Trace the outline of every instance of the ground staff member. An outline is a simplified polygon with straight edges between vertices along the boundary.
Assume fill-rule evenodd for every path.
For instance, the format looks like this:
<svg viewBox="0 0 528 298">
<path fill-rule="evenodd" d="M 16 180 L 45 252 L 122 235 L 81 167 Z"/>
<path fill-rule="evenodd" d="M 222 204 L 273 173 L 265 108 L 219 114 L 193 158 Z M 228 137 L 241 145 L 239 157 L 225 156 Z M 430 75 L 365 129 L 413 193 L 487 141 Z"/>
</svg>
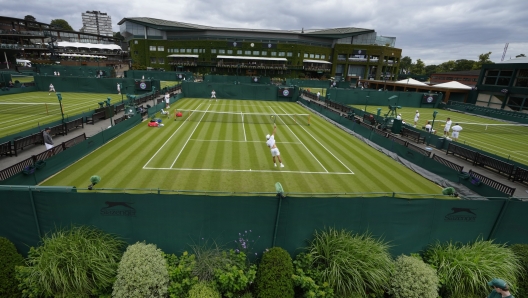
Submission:
<svg viewBox="0 0 528 298">
<path fill-rule="evenodd" d="M 51 135 L 49 134 L 51 130 L 48 126 L 44 131 L 43 133 L 43 137 L 46 148 L 48 150 L 54 147 L 53 145 L 53 141 Z"/>
<path fill-rule="evenodd" d="M 487 283 L 489 284 L 488 285 L 494 288 L 492 292 L 489 294 L 488 298 L 515 298 L 509 291 L 509 287 L 505 281 L 501 279 L 496 278 Z"/>
</svg>

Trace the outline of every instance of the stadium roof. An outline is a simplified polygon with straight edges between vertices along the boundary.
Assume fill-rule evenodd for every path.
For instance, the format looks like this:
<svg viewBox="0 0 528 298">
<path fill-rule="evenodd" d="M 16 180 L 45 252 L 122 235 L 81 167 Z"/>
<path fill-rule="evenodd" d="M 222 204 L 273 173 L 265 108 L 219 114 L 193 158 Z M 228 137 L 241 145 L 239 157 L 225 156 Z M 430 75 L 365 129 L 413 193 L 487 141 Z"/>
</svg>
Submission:
<svg viewBox="0 0 528 298">
<path fill-rule="evenodd" d="M 125 17 L 117 25 L 122 25 L 125 21 L 129 21 L 142 24 L 146 26 L 160 30 L 174 31 L 187 30 L 204 30 L 227 31 L 246 31 L 266 33 L 300 34 L 309 35 L 326 38 L 340 38 L 375 32 L 375 30 L 371 29 L 348 27 L 338 28 L 318 29 L 284 30 L 260 29 L 238 28 L 215 27 L 165 20 L 146 17 Z"/>
<path fill-rule="evenodd" d="M 498 63 L 506 64 L 515 63 L 528 63 L 528 57 L 520 57 L 516 58 L 499 62 Z"/>
<path fill-rule="evenodd" d="M 464 71 L 459 71 L 445 72 L 435 73 L 431 75 L 436 75 L 440 74 L 445 75 L 476 75 L 476 76 L 480 75 L 481 70 L 468 70 Z"/>
<path fill-rule="evenodd" d="M 315 60 L 307 59 L 303 59 L 303 63 L 315 63 L 328 64 L 332 64 L 332 62 L 330 62 L 322 60 Z"/>
</svg>

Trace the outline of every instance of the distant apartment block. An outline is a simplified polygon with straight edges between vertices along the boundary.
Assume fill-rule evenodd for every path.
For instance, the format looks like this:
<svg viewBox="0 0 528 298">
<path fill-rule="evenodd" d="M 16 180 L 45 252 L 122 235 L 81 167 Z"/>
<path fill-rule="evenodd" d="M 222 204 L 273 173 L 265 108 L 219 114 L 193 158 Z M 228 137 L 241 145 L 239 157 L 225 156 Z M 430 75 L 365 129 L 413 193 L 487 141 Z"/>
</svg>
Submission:
<svg viewBox="0 0 528 298">
<path fill-rule="evenodd" d="M 86 13 L 82 13 L 82 18 L 83 26 L 80 31 L 85 33 L 89 33 L 106 36 L 113 36 L 112 27 L 111 16 L 107 15 L 107 13 L 103 13 L 98 11 L 87 11 Z"/>
</svg>

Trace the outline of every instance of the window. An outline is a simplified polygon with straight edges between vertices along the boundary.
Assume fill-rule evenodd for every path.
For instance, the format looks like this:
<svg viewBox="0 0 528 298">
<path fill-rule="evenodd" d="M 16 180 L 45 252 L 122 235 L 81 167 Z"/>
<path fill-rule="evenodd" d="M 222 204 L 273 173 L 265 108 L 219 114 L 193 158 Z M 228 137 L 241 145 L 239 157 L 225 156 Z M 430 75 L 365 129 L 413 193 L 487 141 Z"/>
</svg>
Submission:
<svg viewBox="0 0 528 298">
<path fill-rule="evenodd" d="M 185 53 L 185 49 L 181 48 L 183 49 L 180 49 L 180 53 L 183 53 L 181 54 Z"/>
<path fill-rule="evenodd" d="M 187 54 L 188 53 L 192 53 L 192 49 L 186 49 Z"/>
<path fill-rule="evenodd" d="M 250 50 L 246 50 L 244 53 L 244 55 L 251 55 L 251 51 Z"/>
<path fill-rule="evenodd" d="M 138 40 L 134 40 L 134 44 L 138 44 Z"/>
<path fill-rule="evenodd" d="M 211 53 L 214 54 L 218 53 L 217 52 L 217 50 L 215 49 L 211 49 Z"/>
<path fill-rule="evenodd" d="M 156 51 L 156 46 L 149 46 L 149 50 L 152 51 Z"/>
<path fill-rule="evenodd" d="M 273 52 L 275 51 L 271 52 L 271 56 L 277 56 L 277 52 Z"/>
<path fill-rule="evenodd" d="M 164 50 L 164 46 L 158 46 L 158 51 L 159 51 L 163 52 Z"/>
<path fill-rule="evenodd" d="M 486 85 L 507 86 L 509 86 L 512 78 L 513 72 L 512 70 L 488 70 L 485 75 L 483 84 Z"/>
<path fill-rule="evenodd" d="M 326 57 L 323 53 L 323 55 L 321 55 L 321 59 L 326 59 Z"/>
<path fill-rule="evenodd" d="M 257 56 L 261 55 L 260 54 L 260 51 L 254 51 L 253 50 L 252 55 Z"/>
<path fill-rule="evenodd" d="M 320 59 L 320 55 L 318 54 L 316 54 L 315 57 L 316 59 Z"/>
<path fill-rule="evenodd" d="M 155 64 L 157 60 L 156 57 L 150 57 L 150 62 L 151 64 Z"/>
<path fill-rule="evenodd" d="M 261 54 L 263 56 L 267 56 L 267 51 L 262 51 Z"/>
<path fill-rule="evenodd" d="M 160 57 L 158 59 L 158 64 L 164 64 L 164 58 Z"/>
<path fill-rule="evenodd" d="M 242 50 L 237 50 L 236 54 L 237 52 L 237 55 L 242 55 Z"/>
<path fill-rule="evenodd" d="M 225 54 L 225 49 L 219 49 L 218 52 L 220 54 Z"/>
<path fill-rule="evenodd" d="M 528 87 L 528 69 L 519 69 L 518 72 L 516 80 L 514 85 L 516 86 L 514 87 Z"/>
<path fill-rule="evenodd" d="M 179 53 L 179 49 L 174 49 L 173 52 L 175 53 Z"/>
<path fill-rule="evenodd" d="M 315 54 L 310 54 L 310 58 L 314 58 L 315 56 Z"/>
<path fill-rule="evenodd" d="M 291 52 L 287 52 L 287 57 L 292 57 L 293 55 L 293 53 Z"/>
<path fill-rule="evenodd" d="M 233 50 L 227 50 L 227 54 L 232 55 L 233 54 Z"/>
<path fill-rule="evenodd" d="M 193 49 L 193 53 L 199 53 L 199 49 Z"/>
<path fill-rule="evenodd" d="M 307 58 L 309 57 L 309 54 L 308 53 L 304 53 L 304 56 L 302 57 Z"/>
<path fill-rule="evenodd" d="M 284 57 L 285 56 L 285 52 L 279 52 L 279 57 Z"/>
</svg>

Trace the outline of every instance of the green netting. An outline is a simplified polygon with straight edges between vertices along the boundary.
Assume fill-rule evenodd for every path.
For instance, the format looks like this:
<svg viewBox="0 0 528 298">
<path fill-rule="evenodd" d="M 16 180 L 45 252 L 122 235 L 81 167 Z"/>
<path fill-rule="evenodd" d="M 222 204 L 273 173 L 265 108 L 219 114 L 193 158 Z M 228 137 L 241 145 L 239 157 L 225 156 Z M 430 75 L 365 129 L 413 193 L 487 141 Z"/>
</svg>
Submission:
<svg viewBox="0 0 528 298">
<path fill-rule="evenodd" d="M 125 72 L 125 77 L 133 79 L 152 79 L 162 81 L 182 81 L 184 77 L 186 81 L 194 81 L 194 77 L 192 72 L 187 72 L 165 71 L 157 71 L 151 70 L 153 71 L 141 70 L 129 70 Z"/>
<path fill-rule="evenodd" d="M 101 93 L 116 93 L 117 91 L 116 87 L 118 83 L 122 85 L 122 90 L 127 93 L 134 93 L 135 80 L 131 79 L 101 79 L 93 78 L 53 76 L 44 76 L 35 76 L 35 84 L 39 91 L 49 91 L 49 84 L 53 84 L 57 92 L 78 92 Z M 159 91 L 159 84 L 157 89 Z"/>
<path fill-rule="evenodd" d="M 204 75 L 204 82 L 211 83 L 223 83 L 234 84 L 234 82 L 245 84 L 270 84 L 272 80 L 268 77 L 260 76 L 236 76 L 222 75 L 224 76 L 216 75 Z M 254 79 L 257 78 L 257 81 Z"/>
<path fill-rule="evenodd" d="M 236 84 L 210 83 L 205 83 L 183 82 L 182 85 L 182 90 L 186 97 L 203 98 L 211 98 L 211 90 L 215 90 L 217 99 L 239 99 L 262 100 L 276 100 L 293 101 L 297 98 L 299 93 L 298 88 L 294 88 L 294 92 L 292 93 L 292 97 L 278 97 L 278 87 L 274 85 L 248 84 Z"/>
<path fill-rule="evenodd" d="M 314 80 L 294 79 L 286 79 L 286 85 L 289 86 L 307 87 L 312 88 L 329 88 L 331 83 L 331 81 L 327 80 L 320 81 L 318 80 Z"/>
<path fill-rule="evenodd" d="M 47 65 L 37 64 L 36 66 L 41 76 L 54 76 L 55 72 L 60 73 L 60 77 L 70 77 L 74 76 L 85 77 L 89 77 L 96 78 L 99 74 L 100 71 L 103 71 L 103 77 L 115 77 L 115 71 L 112 67 L 102 66 L 73 66 L 51 65 Z"/>
</svg>

